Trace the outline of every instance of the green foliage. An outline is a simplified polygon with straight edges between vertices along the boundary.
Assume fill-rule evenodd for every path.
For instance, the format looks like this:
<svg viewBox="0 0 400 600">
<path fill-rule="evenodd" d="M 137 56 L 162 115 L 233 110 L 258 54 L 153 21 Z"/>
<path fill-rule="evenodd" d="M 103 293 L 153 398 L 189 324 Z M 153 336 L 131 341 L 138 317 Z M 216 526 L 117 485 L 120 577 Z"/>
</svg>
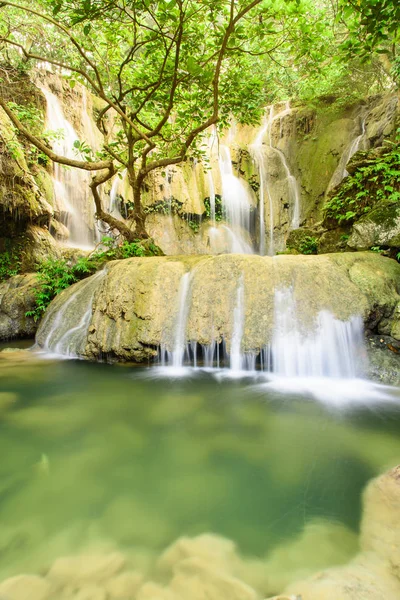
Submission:
<svg viewBox="0 0 400 600">
<path fill-rule="evenodd" d="M 12 249 L 8 249 L 0 253 L 0 282 L 5 280 L 20 273 L 21 269 L 21 250 L 18 248 L 14 248 Z"/>
<path fill-rule="evenodd" d="M 371 52 L 375 51 L 384 53 L 388 53 L 388 45 L 395 43 L 399 36 L 400 26 L 400 7 L 399 3 L 392 0 L 364 0 L 356 2 L 352 0 L 341 0 L 339 3 L 340 11 L 339 16 L 347 25 L 351 34 L 342 45 L 351 55 L 357 54 L 365 58 L 369 56 Z"/>
<path fill-rule="evenodd" d="M 80 271 L 75 272 L 75 267 L 71 267 L 65 259 L 49 259 L 40 263 L 37 270 L 38 274 L 38 280 L 40 287 L 36 290 L 35 297 L 36 304 L 34 310 L 26 312 L 26 316 L 33 317 L 35 321 L 41 318 L 47 307 L 55 296 L 68 287 L 79 280 L 78 274 Z"/>
<path fill-rule="evenodd" d="M 182 208 L 183 204 L 178 200 L 172 197 L 169 199 L 164 199 L 148 206 L 144 207 L 143 211 L 145 215 L 152 214 L 162 214 L 166 215 L 173 214 L 178 214 L 180 217 L 182 213 Z"/>
<path fill-rule="evenodd" d="M 340 224 L 344 222 L 351 223 L 370 211 L 373 206 L 381 200 L 400 202 L 400 143 L 394 143 L 382 156 L 367 158 L 363 160 L 355 172 L 344 179 L 335 195 L 326 202 L 324 209 L 325 218 L 334 219 Z"/>
<path fill-rule="evenodd" d="M 8 107 L 13 111 L 24 126 L 28 128 L 34 134 L 40 134 L 43 127 L 43 115 L 41 111 L 33 104 L 29 104 L 21 105 L 14 102 L 8 102 Z"/>
<path fill-rule="evenodd" d="M 381 254 L 386 251 L 385 250 L 379 246 L 374 246 L 370 248 L 370 251 L 380 254 Z"/>
<path fill-rule="evenodd" d="M 94 159 L 93 152 L 89 145 L 84 141 L 76 140 L 75 140 L 74 144 L 73 144 L 75 152 L 79 155 L 83 157 L 87 162 L 92 162 Z"/>
<path fill-rule="evenodd" d="M 223 218 L 223 212 L 222 197 L 219 195 L 215 195 L 215 220 L 218 222 L 222 220 Z M 211 212 L 210 199 L 208 196 L 204 201 L 206 216 L 211 219 Z"/>
<path fill-rule="evenodd" d="M 299 244 L 298 249 L 301 254 L 309 255 L 312 254 L 317 254 L 318 250 L 318 239 L 312 236 L 307 236 L 303 238 Z"/>
<path fill-rule="evenodd" d="M 25 316 L 31 316 L 36 321 L 41 318 L 50 302 L 62 291 L 74 283 L 91 275 L 99 269 L 107 262 L 111 260 L 122 259 L 134 257 L 142 257 L 148 255 L 155 255 L 159 253 L 158 249 L 152 242 L 145 244 L 139 240 L 132 242 L 125 241 L 118 245 L 113 237 L 104 237 L 101 242 L 102 249 L 98 247 L 88 256 L 79 257 L 76 263 L 71 263 L 64 259 L 48 259 L 37 265 L 38 280 L 40 285 L 36 292 L 36 307 L 31 311 L 27 312 Z"/>
<path fill-rule="evenodd" d="M 200 228 L 200 221 L 195 219 L 189 219 L 188 222 L 189 227 L 191 228 L 194 233 L 198 233 L 198 232 Z"/>
</svg>

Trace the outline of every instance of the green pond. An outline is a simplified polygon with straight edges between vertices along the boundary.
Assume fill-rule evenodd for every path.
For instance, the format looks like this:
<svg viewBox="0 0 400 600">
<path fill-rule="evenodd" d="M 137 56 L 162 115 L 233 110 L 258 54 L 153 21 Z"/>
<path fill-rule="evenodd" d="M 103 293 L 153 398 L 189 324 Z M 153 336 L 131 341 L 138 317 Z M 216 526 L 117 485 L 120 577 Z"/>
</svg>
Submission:
<svg viewBox="0 0 400 600">
<path fill-rule="evenodd" d="M 86 363 L 82 361 L 42 359 L 22 351 L 0 359 L 0 448 L 2 459 L 0 465 L 0 579 L 22 572 L 42 572 L 55 557 L 79 552 L 95 544 L 112 544 L 125 552 L 140 552 L 144 556 L 155 556 L 181 536 L 194 536 L 207 532 L 233 539 L 242 555 L 268 559 L 280 549 L 296 542 L 311 525 L 336 533 L 332 555 L 346 558 L 356 551 L 356 537 L 360 523 L 362 490 L 370 479 L 400 460 L 400 390 L 393 392 L 390 402 L 320 402 L 305 391 L 301 396 L 266 386 L 263 379 L 218 377 L 210 373 L 188 371 L 185 377 L 168 376 L 168 371 Z M 311 568 L 322 549 L 318 545 L 300 557 Z"/>
</svg>

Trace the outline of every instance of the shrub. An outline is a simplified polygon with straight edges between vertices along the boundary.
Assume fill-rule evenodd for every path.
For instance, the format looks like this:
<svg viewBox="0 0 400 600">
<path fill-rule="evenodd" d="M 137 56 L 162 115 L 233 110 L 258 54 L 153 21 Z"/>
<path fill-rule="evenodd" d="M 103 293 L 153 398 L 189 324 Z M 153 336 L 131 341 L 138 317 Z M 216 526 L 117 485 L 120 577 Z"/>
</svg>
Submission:
<svg viewBox="0 0 400 600">
<path fill-rule="evenodd" d="M 325 217 L 335 219 L 339 224 L 345 222 L 352 223 L 371 210 L 374 205 L 381 200 L 400 201 L 400 143 L 394 143 L 385 153 L 378 157 L 366 158 L 356 170 L 353 175 L 346 177 L 335 195 L 326 202 L 324 209 Z"/>
<path fill-rule="evenodd" d="M 159 254 L 159 249 L 151 242 L 147 244 L 138 240 L 133 242 L 125 241 L 117 246 L 113 237 L 104 237 L 98 247 L 88 256 L 79 258 L 75 264 L 71 264 L 64 259 L 48 259 L 37 265 L 38 280 L 40 284 L 36 292 L 36 304 L 34 310 L 26 312 L 26 316 L 31 316 L 36 321 L 41 318 L 51 301 L 62 291 L 74 283 L 91 275 L 110 260 Z M 100 244 L 106 248 L 100 250 Z"/>
</svg>

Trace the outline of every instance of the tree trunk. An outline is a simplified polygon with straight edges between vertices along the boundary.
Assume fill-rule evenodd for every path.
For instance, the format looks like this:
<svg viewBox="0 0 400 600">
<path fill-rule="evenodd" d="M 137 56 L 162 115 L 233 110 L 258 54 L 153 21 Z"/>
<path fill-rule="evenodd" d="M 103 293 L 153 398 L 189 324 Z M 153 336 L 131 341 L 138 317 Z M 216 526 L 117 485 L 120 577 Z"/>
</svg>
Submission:
<svg viewBox="0 0 400 600">
<path fill-rule="evenodd" d="M 124 222 L 114 217 L 103 210 L 100 196 L 97 187 L 104 183 L 114 175 L 115 171 L 113 167 L 105 171 L 103 171 L 95 175 L 92 179 L 90 186 L 93 196 L 96 208 L 96 217 L 109 225 L 112 229 L 116 229 L 128 242 L 132 242 L 138 238 L 137 232 L 131 230 Z"/>
<path fill-rule="evenodd" d="M 133 191 L 134 209 L 134 218 L 136 227 L 135 232 L 138 239 L 148 239 L 149 236 L 145 228 L 145 224 L 146 216 L 143 212 L 141 204 L 141 191 L 142 179 L 138 176 L 136 180 L 132 186 Z"/>
</svg>

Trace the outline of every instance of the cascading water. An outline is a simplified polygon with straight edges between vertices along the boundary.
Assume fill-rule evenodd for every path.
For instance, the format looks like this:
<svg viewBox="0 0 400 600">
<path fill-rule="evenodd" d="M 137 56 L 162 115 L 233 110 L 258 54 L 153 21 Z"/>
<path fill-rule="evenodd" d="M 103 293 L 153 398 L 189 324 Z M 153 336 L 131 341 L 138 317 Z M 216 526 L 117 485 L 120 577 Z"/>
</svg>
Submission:
<svg viewBox="0 0 400 600">
<path fill-rule="evenodd" d="M 310 377 L 353 378 L 362 374 L 364 357 L 363 334 L 363 324 L 361 317 L 354 317 L 346 322 L 335 319 L 333 315 L 325 310 L 318 314 L 314 331 L 308 332 L 302 331 L 298 319 L 295 300 L 292 288 L 283 288 L 275 291 L 274 332 L 272 341 L 263 351 L 263 361 L 264 369 L 287 377 Z"/>
<path fill-rule="evenodd" d="M 274 145 L 272 131 L 272 127 L 274 122 L 279 119 L 280 127 L 280 137 L 282 137 L 283 119 L 291 113 L 290 103 L 286 101 L 285 108 L 276 114 L 272 104 L 268 109 L 267 115 L 253 143 L 249 148 L 250 152 L 258 170 L 260 183 L 259 194 L 259 229 L 260 243 L 259 250 L 261 255 L 265 255 L 265 223 L 264 212 L 265 198 L 268 198 L 269 206 L 269 234 L 268 253 L 271 257 L 275 251 L 274 236 L 274 210 L 273 195 L 270 183 L 268 164 L 268 154 L 267 149 L 276 154 L 279 158 L 284 169 L 289 190 L 289 201 L 292 211 L 291 228 L 294 229 L 298 228 L 300 223 L 300 194 L 298 184 L 296 179 L 291 172 L 286 158 L 283 152 Z"/>
<path fill-rule="evenodd" d="M 305 331 L 299 322 L 293 288 L 280 288 L 275 291 L 274 302 L 274 320 L 272 340 L 263 347 L 260 352 L 246 351 L 243 347 L 243 337 L 245 329 L 245 291 L 243 275 L 239 277 L 232 317 L 232 330 L 230 344 L 215 341 L 208 345 L 188 344 L 185 335 L 189 315 L 190 305 L 188 301 L 191 279 L 190 272 L 182 276 L 178 297 L 179 309 L 175 327 L 174 342 L 174 349 L 171 353 L 162 349 L 162 364 L 182 367 L 185 354 L 194 367 L 198 364 L 197 353 L 201 350 L 204 368 L 229 367 L 230 372 L 241 374 L 244 371 L 254 371 L 257 367 L 260 371 L 289 378 L 322 378 L 351 379 L 361 376 L 364 371 L 366 357 L 363 340 L 363 320 L 356 315 L 347 321 L 339 321 L 328 310 L 322 310 L 317 314 L 313 328 Z"/>
<path fill-rule="evenodd" d="M 92 202 L 89 189 L 90 175 L 84 171 L 73 168 L 67 168 L 54 162 L 53 186 L 56 206 L 62 215 L 64 224 L 69 229 L 69 244 L 83 248 L 87 247 L 92 248 L 95 237 L 93 229 L 88 225 L 94 221 L 93 217 Z M 65 117 L 58 98 L 46 88 L 41 88 L 47 102 L 46 117 L 46 127 L 51 131 L 61 132 L 61 136 L 53 142 L 53 150 L 58 154 L 68 158 L 75 159 L 74 144 L 79 138 L 73 127 Z"/>
<path fill-rule="evenodd" d="M 298 228 L 300 223 L 300 194 L 298 184 L 296 178 L 292 174 L 289 167 L 285 154 L 273 144 L 272 131 L 272 122 L 278 119 L 280 120 L 280 129 L 282 129 L 283 118 L 291 114 L 290 102 L 287 101 L 284 109 L 277 114 L 273 116 L 273 106 L 270 117 L 271 121 L 269 126 L 268 133 L 269 146 L 279 157 L 285 172 L 289 190 L 289 199 L 292 210 L 291 228 L 294 229 Z"/>
<path fill-rule="evenodd" d="M 366 121 L 369 113 L 360 112 L 359 119 L 360 123 L 357 127 L 358 132 L 356 134 L 354 138 L 345 149 L 341 157 L 338 165 L 332 176 L 327 188 L 327 193 L 331 191 L 335 187 L 349 174 L 346 168 L 353 155 L 359 150 L 362 145 L 366 131 Z"/>
<path fill-rule="evenodd" d="M 220 171 L 222 186 L 222 203 L 224 215 L 228 224 L 225 228 L 231 241 L 231 252 L 235 253 L 252 254 L 253 252 L 251 246 L 245 239 L 243 234 L 250 231 L 250 220 L 251 202 L 245 187 L 238 177 L 234 175 L 229 147 L 221 144 L 219 159 Z"/>
<path fill-rule="evenodd" d="M 265 192 L 269 202 L 269 242 L 268 253 L 271 257 L 274 253 L 274 218 L 272 194 L 269 185 L 268 173 L 266 168 L 267 164 L 267 159 L 264 152 L 263 141 L 266 133 L 269 131 L 269 146 L 272 147 L 270 132 L 270 127 L 272 122 L 273 112 L 273 107 L 271 105 L 268 116 L 265 121 L 256 137 L 254 142 L 249 149 L 255 163 L 258 169 L 260 182 L 259 193 L 259 232 L 260 240 L 259 251 L 260 255 L 265 255 L 265 219 L 264 214 Z"/>
<path fill-rule="evenodd" d="M 177 369 L 181 368 L 183 365 L 187 346 L 186 335 L 186 328 L 190 307 L 190 286 L 193 274 L 189 271 L 182 276 L 180 283 L 178 295 L 178 311 L 175 325 L 174 344 L 172 352 L 167 350 L 166 347 L 161 348 L 161 361 L 163 365 L 170 364 Z"/>
<path fill-rule="evenodd" d="M 69 298 L 63 303 L 56 314 L 51 313 L 47 313 L 41 324 L 41 328 L 45 328 L 50 325 L 48 333 L 46 337 L 41 344 L 42 349 L 58 354 L 73 357 L 83 354 L 82 350 L 86 343 L 88 330 L 92 313 L 93 299 L 98 285 L 100 281 L 105 275 L 105 270 L 101 270 L 91 277 L 80 282 L 68 290 L 70 294 Z M 48 323 L 49 318 L 53 321 Z"/>
<path fill-rule="evenodd" d="M 244 312 L 245 308 L 244 303 L 244 286 L 243 277 L 241 277 L 238 284 L 236 301 L 233 313 L 233 327 L 230 346 L 230 368 L 235 371 L 240 371 L 242 368 L 242 355 L 243 357 L 242 348 L 242 341 L 244 326 Z"/>
<path fill-rule="evenodd" d="M 120 207 L 118 205 L 117 199 L 121 184 L 126 174 L 126 170 L 124 170 L 121 175 L 121 179 L 118 173 L 114 178 L 109 197 L 109 213 L 113 216 L 119 219 L 124 219 L 120 211 Z"/>
</svg>

